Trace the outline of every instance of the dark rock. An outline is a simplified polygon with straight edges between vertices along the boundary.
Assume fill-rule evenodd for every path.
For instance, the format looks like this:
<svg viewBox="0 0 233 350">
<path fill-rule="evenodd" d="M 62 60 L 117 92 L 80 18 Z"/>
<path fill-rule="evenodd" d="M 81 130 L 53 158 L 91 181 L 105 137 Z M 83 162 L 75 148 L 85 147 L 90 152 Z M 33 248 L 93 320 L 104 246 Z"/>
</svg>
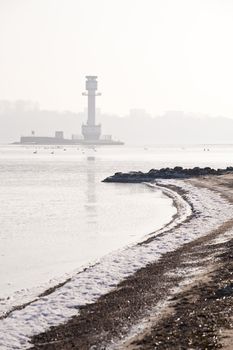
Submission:
<svg viewBox="0 0 233 350">
<path fill-rule="evenodd" d="M 183 167 L 176 166 L 175 168 L 174 166 L 174 171 L 179 172 L 183 171 Z"/>
<path fill-rule="evenodd" d="M 222 288 L 217 290 L 215 294 L 216 298 L 221 298 L 231 296 L 233 293 L 233 285 L 231 282 L 231 284 L 226 286 Z"/>
</svg>

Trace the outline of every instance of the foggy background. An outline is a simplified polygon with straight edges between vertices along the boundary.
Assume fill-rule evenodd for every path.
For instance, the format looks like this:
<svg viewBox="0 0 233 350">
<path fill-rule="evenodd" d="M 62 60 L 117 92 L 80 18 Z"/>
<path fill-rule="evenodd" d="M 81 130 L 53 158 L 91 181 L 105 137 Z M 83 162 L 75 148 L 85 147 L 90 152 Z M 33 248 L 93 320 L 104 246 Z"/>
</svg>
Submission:
<svg viewBox="0 0 233 350">
<path fill-rule="evenodd" d="M 233 101 L 232 97 L 233 73 L 233 48 L 232 44 L 233 24 L 233 0 L 75 0 L 0 0 L 0 143 L 18 141 L 21 135 L 29 135 L 33 129 L 37 135 L 53 135 L 56 130 L 64 130 L 66 138 L 79 133 L 81 124 L 86 121 L 85 110 L 87 99 L 81 95 L 85 88 L 85 75 L 97 75 L 102 96 L 97 99 L 98 114 L 97 121 L 102 123 L 103 133 L 110 134 L 130 144 L 177 143 L 232 143 L 233 125 Z"/>
<path fill-rule="evenodd" d="M 212 118 L 204 115 L 199 114 L 185 113 L 181 111 L 169 111 L 157 116 L 150 115 L 146 110 L 140 109 L 131 109 L 128 114 L 122 117 L 115 114 L 102 113 L 97 108 L 97 122 L 102 122 L 102 134 L 113 134 L 115 139 L 119 139 L 124 141 L 129 145 L 177 144 L 186 143 L 186 144 L 195 143 L 232 143 L 233 123 L 233 119 L 221 117 Z M 25 136 L 30 135 L 32 130 L 35 131 L 36 136 L 46 135 L 49 136 L 54 136 L 55 130 L 63 130 L 66 138 L 71 138 L 72 134 L 81 134 L 81 124 L 87 120 L 87 111 L 77 113 L 66 111 L 61 112 L 49 110 L 44 110 L 40 109 L 38 103 L 33 103 L 29 101 L 17 101 L 13 103 L 6 101 L 0 101 L 0 123 L 5 126 L 0 129 L 0 140 L 5 143 L 10 142 L 19 141 L 19 135 Z"/>
</svg>

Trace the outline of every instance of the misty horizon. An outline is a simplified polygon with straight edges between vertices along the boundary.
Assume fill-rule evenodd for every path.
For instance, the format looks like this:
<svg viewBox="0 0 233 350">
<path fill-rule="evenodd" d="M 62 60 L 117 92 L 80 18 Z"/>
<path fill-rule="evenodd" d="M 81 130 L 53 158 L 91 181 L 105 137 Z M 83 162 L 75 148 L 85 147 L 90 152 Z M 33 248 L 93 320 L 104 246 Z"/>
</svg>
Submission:
<svg viewBox="0 0 233 350">
<path fill-rule="evenodd" d="M 22 135 L 30 135 L 33 129 L 37 135 L 54 135 L 55 130 L 62 130 L 67 137 L 80 133 L 82 123 L 86 123 L 85 109 L 88 101 L 81 95 L 85 88 L 85 75 L 98 75 L 98 92 L 103 93 L 96 102 L 97 112 L 97 122 L 102 124 L 102 134 L 110 134 L 128 144 L 187 143 L 230 143 L 233 130 L 233 102 L 231 93 L 233 77 L 233 50 L 230 44 L 233 31 L 233 3 L 229 0 L 148 0 L 146 5 L 140 0 L 115 1 L 103 0 L 96 1 L 54 0 L 1 0 L 0 5 L 0 43 L 1 47 L 0 68 L 0 143 L 17 142 Z"/>
<path fill-rule="evenodd" d="M 232 143 L 233 123 L 233 119 L 220 116 L 213 117 L 199 113 L 193 113 L 181 111 L 166 111 L 161 115 L 153 116 L 144 109 L 131 109 L 127 115 L 121 116 L 114 113 L 106 113 L 97 108 L 96 114 L 97 123 L 102 123 L 103 134 L 113 134 L 114 137 L 123 141 L 129 145 L 178 144 L 188 144 L 192 143 L 196 144 L 219 143 Z M 0 101 L 0 122 L 5 128 L 0 130 L 0 143 L 9 143 L 19 141 L 20 136 L 27 136 L 31 135 L 32 130 L 39 136 L 54 136 L 55 131 L 60 130 L 64 132 L 66 138 L 70 138 L 72 134 L 81 135 L 81 125 L 87 121 L 87 110 L 77 113 L 70 111 L 62 111 L 42 110 L 37 102 L 27 101 L 20 101 Z"/>
<path fill-rule="evenodd" d="M 103 0 L 96 1 L 90 0 L 84 2 L 71 0 L 67 4 L 65 0 L 18 1 L 12 0 L 2 0 L 0 6 L 0 43 L 2 51 L 0 59 L 0 100 L 38 100 L 43 110 L 71 110 L 77 113 L 85 108 L 86 100 L 80 95 L 84 89 L 84 78 L 86 74 L 97 74 L 99 79 L 99 91 L 103 93 L 98 102 L 98 107 L 105 111 L 113 111 L 118 115 L 126 115 L 132 106 L 138 109 L 143 105 L 151 115 L 160 115 L 167 110 L 180 110 L 213 115 L 233 116 L 233 104 L 231 94 L 231 88 L 233 77 L 233 51 L 230 44 L 233 30 L 232 16 L 233 12 L 233 3 L 229 0 L 169 0 L 147 1 L 147 6 L 140 0 L 120 0 L 116 2 Z"/>
</svg>

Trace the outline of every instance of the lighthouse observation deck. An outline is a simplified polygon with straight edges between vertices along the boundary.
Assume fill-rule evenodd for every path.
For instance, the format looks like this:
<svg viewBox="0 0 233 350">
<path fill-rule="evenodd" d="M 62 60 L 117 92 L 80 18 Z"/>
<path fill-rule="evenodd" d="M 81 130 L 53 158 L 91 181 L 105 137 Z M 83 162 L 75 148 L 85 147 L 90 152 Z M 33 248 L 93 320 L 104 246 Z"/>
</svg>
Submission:
<svg viewBox="0 0 233 350">
<path fill-rule="evenodd" d="M 96 91 L 97 89 L 97 76 L 86 76 L 86 90 L 90 91 L 92 90 Z"/>
</svg>

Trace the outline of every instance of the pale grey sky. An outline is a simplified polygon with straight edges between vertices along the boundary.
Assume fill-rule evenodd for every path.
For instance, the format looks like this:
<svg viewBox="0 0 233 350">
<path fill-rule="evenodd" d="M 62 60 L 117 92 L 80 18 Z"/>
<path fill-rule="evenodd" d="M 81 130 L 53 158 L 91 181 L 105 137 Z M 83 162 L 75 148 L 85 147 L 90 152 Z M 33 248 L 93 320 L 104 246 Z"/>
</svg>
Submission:
<svg viewBox="0 0 233 350">
<path fill-rule="evenodd" d="M 233 74 L 233 0 L 0 0 L 0 99 L 30 99 L 39 102 L 42 108 L 64 110 L 82 111 L 87 102 L 81 95 L 85 85 L 85 75 L 96 74 L 99 78 L 99 89 L 103 94 L 98 100 L 97 105 L 104 111 L 126 115 L 130 108 L 144 108 L 154 115 L 169 110 L 181 110 L 219 115 L 233 116 L 233 100 L 232 96 Z"/>
</svg>

